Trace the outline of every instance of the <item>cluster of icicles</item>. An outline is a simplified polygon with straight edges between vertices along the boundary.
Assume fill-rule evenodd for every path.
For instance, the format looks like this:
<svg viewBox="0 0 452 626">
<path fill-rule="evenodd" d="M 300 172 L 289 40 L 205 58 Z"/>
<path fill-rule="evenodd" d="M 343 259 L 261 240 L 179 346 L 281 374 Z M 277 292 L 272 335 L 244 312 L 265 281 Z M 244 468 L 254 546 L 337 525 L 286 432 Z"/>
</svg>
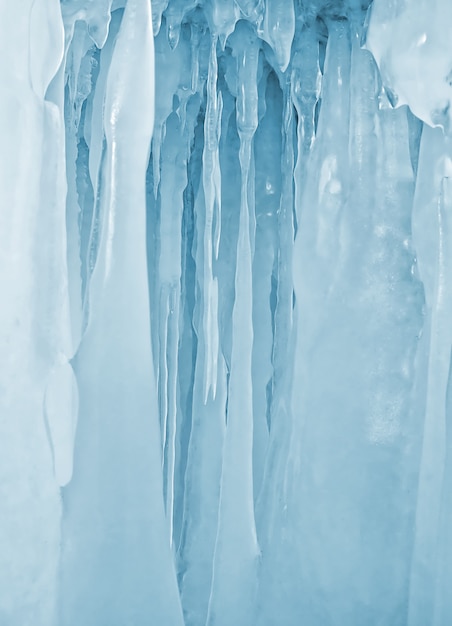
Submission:
<svg viewBox="0 0 452 626">
<path fill-rule="evenodd" d="M 392 109 L 373 57 L 365 44 L 367 1 L 265 0 L 134 0 L 62 0 L 64 39 L 59 40 L 59 3 L 50 2 L 35 19 L 45 53 L 29 56 L 34 107 L 45 112 L 43 159 L 34 197 L 42 212 L 51 205 L 56 217 L 35 225 L 22 258 L 22 274 L 47 278 L 18 299 L 30 334 L 24 344 L 11 314 L 11 336 L 29 360 L 21 385 L 30 391 L 22 433 L 36 433 L 21 471 L 38 485 L 29 511 L 36 529 L 21 561 L 29 573 L 10 585 L 0 610 L 13 626 L 301 626 L 445 626 L 452 610 L 446 583 L 451 577 L 449 515 L 452 511 L 446 431 L 452 306 L 451 197 L 449 174 L 452 152 L 447 134 L 425 125 L 405 107 Z M 42 123 L 29 109 L 23 115 L 31 129 Z M 43 390 L 45 394 L 43 425 L 35 425 Z M 16 232 L 32 228 L 25 208 Z M 52 59 L 54 41 L 61 43 L 59 57 Z M 49 30 L 49 46 L 42 38 L 43 23 Z"/>
</svg>

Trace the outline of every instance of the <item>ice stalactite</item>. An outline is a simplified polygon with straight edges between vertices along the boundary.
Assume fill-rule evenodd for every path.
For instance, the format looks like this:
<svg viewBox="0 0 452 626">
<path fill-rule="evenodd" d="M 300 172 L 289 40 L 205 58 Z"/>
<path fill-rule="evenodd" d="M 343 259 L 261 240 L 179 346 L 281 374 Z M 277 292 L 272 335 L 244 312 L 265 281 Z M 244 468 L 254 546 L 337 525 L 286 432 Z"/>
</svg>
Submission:
<svg viewBox="0 0 452 626">
<path fill-rule="evenodd" d="M 280 128 L 272 121 L 281 116 L 282 101 L 278 79 L 275 74 L 268 76 L 268 68 L 259 78 L 259 97 L 263 103 L 260 113 L 260 120 L 254 141 L 255 151 L 255 206 L 256 224 L 253 263 L 253 341 L 252 368 L 253 413 L 256 417 L 253 421 L 253 489 L 255 501 L 259 496 L 263 476 L 269 436 L 270 408 L 273 392 L 273 382 L 272 351 L 275 320 L 277 257 L 277 226 L 279 203 L 284 201 L 281 195 L 281 179 L 280 175 L 282 134 Z"/>
<path fill-rule="evenodd" d="M 377 69 L 371 56 L 361 49 L 354 21 L 328 23 L 329 32 L 323 76 L 321 109 L 300 210 L 296 247 L 294 283 L 297 306 L 297 343 L 295 355 L 295 412 L 291 452 L 295 485 L 292 496 L 303 535 L 311 539 L 300 548 L 301 578 L 300 611 L 308 615 L 311 623 L 342 623 L 350 618 L 363 623 L 376 623 L 378 613 L 385 622 L 402 618 L 402 607 L 408 599 L 407 568 L 411 551 L 414 498 L 404 498 L 405 489 L 416 490 L 416 450 L 404 445 L 416 423 L 412 414 L 413 361 L 422 324 L 422 292 L 410 269 L 414 261 L 409 228 L 414 178 L 409 156 L 406 112 L 379 110 Z M 375 608 L 383 593 L 386 605 Z M 354 588 L 350 597 L 342 585 Z M 398 525 L 401 535 L 388 531 Z M 344 442 L 338 447 L 332 442 L 339 438 Z M 390 570 L 394 558 L 400 567 Z M 350 486 L 347 491 L 341 490 L 342 483 Z"/>
<path fill-rule="evenodd" d="M 158 373 L 162 444 L 162 455 L 164 475 L 164 492 L 166 503 L 166 512 L 170 525 L 171 543 L 173 534 L 176 438 L 179 323 L 181 288 L 181 277 L 182 225 L 184 202 L 183 194 L 187 184 L 187 163 L 189 146 L 194 129 L 194 120 L 186 120 L 185 109 L 186 104 L 181 101 L 179 115 L 173 113 L 168 116 L 165 125 L 160 167 L 161 173 L 158 191 L 160 202 L 159 225 L 159 238 L 160 244 L 158 268 L 158 283 L 161 289 L 156 293 L 158 310 L 156 318 L 156 329 L 158 336 Z M 179 77 L 179 85 L 184 84 L 183 75 Z M 189 85 L 185 84 L 184 89 L 189 91 Z M 188 69 L 182 64 L 178 65 L 183 69 Z M 169 203 L 165 206 L 162 199 Z"/>
<path fill-rule="evenodd" d="M 140 0 L 127 2 L 112 55 L 106 83 L 103 119 L 105 146 L 100 166 L 101 187 L 98 214 L 100 234 L 96 262 L 89 282 L 90 306 L 87 328 L 74 361 L 80 392 L 80 413 L 75 444 L 75 471 L 73 479 L 63 492 L 62 551 L 61 557 L 58 623 L 70 625 L 82 621 L 86 624 L 111 623 L 142 623 L 148 620 L 158 623 L 182 624 L 182 616 L 171 557 L 163 501 L 156 391 L 153 379 L 149 320 L 145 236 L 145 176 L 154 117 L 153 98 L 154 87 L 153 48 L 150 5 Z"/>
<path fill-rule="evenodd" d="M 13 626 L 116 626 L 153 624 L 164 626 L 377 626 L 448 626 L 452 619 L 448 588 L 451 571 L 451 275 L 450 4 L 447 0 L 373 0 L 37 0 L 0 6 L 2 168 L 0 172 L 0 274 L 3 299 L 0 309 L 0 484 L 3 490 L 0 517 L 0 622 Z"/>
<path fill-rule="evenodd" d="M 203 255 L 204 273 L 201 281 L 205 291 L 202 332 L 204 336 L 209 338 L 208 344 L 204 358 L 204 404 L 210 392 L 215 399 L 216 390 L 219 343 L 218 314 L 218 282 L 213 273 L 213 264 L 218 257 L 221 228 L 221 181 L 219 157 L 219 146 L 221 127 L 222 98 L 217 86 L 217 34 L 212 36 L 206 91 L 207 99 L 204 128 L 204 145 L 202 179 L 205 208 L 205 218 L 203 242 Z"/>
<path fill-rule="evenodd" d="M 253 617 L 253 607 L 257 586 L 257 564 L 258 550 L 254 519 L 252 462 L 253 440 L 252 356 L 253 334 L 252 303 L 252 263 L 255 233 L 254 184 L 252 176 L 254 169 L 254 160 L 252 156 L 253 140 L 258 123 L 258 102 L 257 79 L 259 55 L 259 44 L 256 34 L 243 22 L 236 28 L 232 51 L 237 61 L 237 130 L 239 137 L 239 158 L 241 174 L 241 194 L 235 281 L 235 298 L 232 316 L 231 355 L 221 480 L 217 538 L 214 552 L 212 586 L 207 624 L 225 626 L 233 620 L 237 625 L 248 624 Z"/>
<path fill-rule="evenodd" d="M 425 414 L 422 441 L 422 452 L 418 491 L 415 541 L 411 574 L 410 615 L 410 624 L 420 624 L 422 620 L 434 614 L 435 584 L 440 548 L 438 540 L 440 520 L 443 514 L 441 510 L 442 496 L 445 489 L 445 472 L 447 437 L 446 400 L 452 339 L 449 327 L 448 302 L 451 296 L 447 278 L 451 262 L 449 237 L 450 229 L 448 211 L 448 183 L 451 165 L 450 141 L 440 130 L 424 127 L 420 147 L 416 191 L 413 210 L 413 236 L 417 251 L 419 276 L 423 283 L 425 292 L 426 317 L 419 352 L 419 369 L 422 376 L 419 385 L 423 392 L 420 400 Z"/>
<path fill-rule="evenodd" d="M 64 53 L 64 32 L 58 0 L 17 3 L 2 3 L 0 14 L 3 31 L 0 41 L 2 60 L 0 64 L 0 103 L 2 140 L 0 178 L 1 215 L 0 220 L 0 281 L 2 293 L 0 343 L 2 356 L 0 366 L 0 432 L 1 444 L 0 479 L 2 503 L 0 517 L 0 550 L 2 554 L 0 572 L 0 621 L 6 624 L 52 624 L 56 594 L 60 536 L 59 521 L 61 508 L 57 480 L 65 471 L 59 451 L 66 445 L 64 429 L 54 422 L 67 419 L 71 406 L 71 398 L 61 398 L 60 414 L 55 416 L 53 409 L 59 402 L 52 393 L 62 368 L 67 368 L 71 353 L 67 280 L 65 218 L 64 123 L 58 72 Z M 46 388 L 48 392 L 47 419 L 43 416 Z"/>
<path fill-rule="evenodd" d="M 265 6 L 264 17 L 262 27 L 262 37 L 271 47 L 274 51 L 277 62 L 282 71 L 286 70 L 290 62 L 292 43 L 295 32 L 295 11 L 293 3 L 286 3 L 285 0 L 267 0 Z"/>
</svg>

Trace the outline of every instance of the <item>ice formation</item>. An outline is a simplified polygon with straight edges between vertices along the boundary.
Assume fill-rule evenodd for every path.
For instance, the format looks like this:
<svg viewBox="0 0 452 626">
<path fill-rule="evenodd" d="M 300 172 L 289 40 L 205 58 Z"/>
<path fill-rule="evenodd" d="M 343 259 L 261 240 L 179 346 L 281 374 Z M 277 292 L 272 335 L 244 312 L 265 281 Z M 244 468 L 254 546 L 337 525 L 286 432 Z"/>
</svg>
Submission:
<svg viewBox="0 0 452 626">
<path fill-rule="evenodd" d="M 0 626 L 449 626 L 452 622 L 452 441 L 451 437 L 452 257 L 452 146 L 450 132 L 452 89 L 452 3 L 448 0 L 155 0 L 84 0 L 3 0 L 0 4 L 0 270 L 2 301 L 0 309 Z"/>
</svg>

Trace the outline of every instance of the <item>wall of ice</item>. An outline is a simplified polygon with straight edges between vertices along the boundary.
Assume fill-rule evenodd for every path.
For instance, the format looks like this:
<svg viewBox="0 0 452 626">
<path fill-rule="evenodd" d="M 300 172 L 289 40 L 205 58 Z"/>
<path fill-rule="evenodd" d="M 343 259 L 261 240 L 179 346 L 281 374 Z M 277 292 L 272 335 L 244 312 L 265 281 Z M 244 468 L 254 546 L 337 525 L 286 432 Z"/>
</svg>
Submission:
<svg viewBox="0 0 452 626">
<path fill-rule="evenodd" d="M 0 2 L 0 495 L 0 626 L 447 626 L 452 623 L 452 486 L 451 445 L 452 247 L 451 42 L 452 4 L 446 0 L 320 0 L 153 0 L 90 0 L 15 0 Z"/>
</svg>

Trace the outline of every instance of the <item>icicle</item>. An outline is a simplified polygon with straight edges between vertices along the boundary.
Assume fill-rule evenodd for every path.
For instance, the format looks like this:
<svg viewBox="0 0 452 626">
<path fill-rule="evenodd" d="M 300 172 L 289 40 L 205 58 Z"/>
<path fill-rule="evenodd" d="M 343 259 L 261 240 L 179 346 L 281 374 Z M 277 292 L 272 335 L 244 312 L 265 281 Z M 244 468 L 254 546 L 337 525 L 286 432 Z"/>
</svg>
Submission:
<svg viewBox="0 0 452 626">
<path fill-rule="evenodd" d="M 79 344 L 84 325 L 83 303 L 90 274 L 88 263 L 89 240 L 94 208 L 93 189 L 89 171 L 89 146 L 94 135 L 94 145 L 98 127 L 91 131 L 92 106 L 95 85 L 99 72 L 99 52 L 90 39 L 84 22 L 77 21 L 74 25 L 66 25 L 66 42 L 69 47 L 66 53 L 66 64 L 65 73 L 69 78 L 66 90 L 61 90 L 65 95 L 66 145 L 66 173 L 68 184 L 66 203 L 68 262 L 68 277 L 71 308 L 72 332 L 75 352 Z M 102 134 L 102 124 L 100 119 L 100 134 Z M 70 79 L 75 72 L 76 80 Z"/>
<path fill-rule="evenodd" d="M 291 97 L 291 81 L 287 80 L 284 85 L 282 119 L 281 196 L 278 216 L 276 274 L 276 303 L 273 322 L 274 336 L 272 359 L 273 373 L 270 413 L 270 432 L 261 491 L 257 494 L 256 519 L 259 541 L 263 554 L 261 566 L 257 621 L 263 624 L 270 624 L 277 621 L 292 604 L 287 590 L 291 588 L 289 571 L 294 566 L 287 554 L 293 553 L 293 536 L 289 531 L 282 534 L 279 528 L 288 528 L 288 458 L 293 427 L 290 402 L 292 380 L 294 343 L 293 320 L 293 289 L 292 260 L 294 241 L 294 199 L 295 125 L 294 109 Z M 277 581 L 280 575 L 285 582 L 282 586 Z"/>
<path fill-rule="evenodd" d="M 117 11 L 113 13 L 109 31 L 110 35 L 100 54 L 99 69 L 90 109 L 85 114 L 85 126 L 90 129 L 88 162 L 89 176 L 93 195 L 92 199 L 87 197 L 82 204 L 80 219 L 80 251 L 82 282 L 83 314 L 83 324 L 82 329 L 84 333 L 89 320 L 90 309 L 89 296 L 89 283 L 97 261 L 101 233 L 102 217 L 101 213 L 102 167 L 105 156 L 104 113 L 105 95 L 108 75 L 116 39 L 120 27 L 122 16 L 122 11 Z M 81 201 L 81 195 L 79 190 L 79 201 Z M 79 177 L 82 172 L 78 171 Z"/>
<path fill-rule="evenodd" d="M 294 312 L 294 362 L 291 403 L 287 412 L 291 421 L 286 466 L 283 472 L 284 504 L 279 518 L 288 530 L 287 543 L 282 540 L 282 557 L 276 547 L 272 554 L 279 568 L 288 573 L 295 568 L 299 569 L 299 582 L 295 585 L 286 573 L 286 584 L 280 602 L 292 614 L 303 614 L 311 622 L 323 621 L 323 614 L 319 599 L 312 601 L 318 588 L 330 607 L 334 597 L 338 599 L 332 612 L 342 615 L 335 620 L 339 624 L 344 618 L 339 608 L 339 599 L 345 597 L 339 590 L 329 590 L 329 585 L 342 584 L 342 554 L 335 556 L 334 563 L 340 570 L 331 578 L 327 573 L 331 568 L 330 553 L 343 547 L 338 530 L 335 537 L 329 534 L 331 526 L 321 514 L 326 501 L 334 508 L 341 505 L 332 496 L 335 487 L 328 485 L 329 495 L 324 494 L 327 475 L 334 482 L 337 466 L 333 472 L 330 463 L 336 447 L 319 436 L 320 430 L 331 438 L 334 421 L 334 401 L 318 400 L 332 385 L 334 390 L 340 371 L 330 371 L 331 354 L 342 354 L 330 342 L 326 327 L 337 337 L 342 320 L 327 299 L 328 290 L 335 281 L 335 269 L 340 259 L 338 243 L 339 232 L 338 215 L 347 193 L 348 155 L 350 44 L 347 22 L 332 22 L 329 34 L 323 82 L 323 95 L 316 140 L 307 156 L 300 150 L 297 157 L 295 197 L 298 227 L 293 253 L 293 278 L 296 300 Z M 307 107 L 301 114 L 312 116 L 318 82 L 318 43 L 313 33 L 307 28 L 300 37 L 306 37 L 304 62 L 311 72 L 299 73 L 300 54 L 293 67 L 292 95 L 295 106 L 303 103 L 303 88 L 307 88 Z M 267 590 L 272 580 L 271 561 L 266 566 Z M 308 151 L 311 144 L 313 129 L 308 126 L 309 117 L 304 123 L 308 130 Z M 325 314 L 341 321 L 324 325 Z M 278 524 L 271 520 L 267 532 L 277 532 Z M 302 543 L 296 539 L 300 531 L 306 540 Z M 318 236 L 322 230 L 329 239 L 323 240 Z M 342 516 L 344 510 L 340 507 L 337 514 Z M 322 547 L 328 540 L 328 550 Z"/>
<path fill-rule="evenodd" d="M 192 392 L 191 426 L 186 468 L 182 533 L 178 557 L 181 574 L 181 594 L 187 625 L 205 624 L 212 578 L 212 565 L 218 521 L 222 455 L 227 397 L 227 374 L 225 361 L 220 356 L 216 378 L 216 396 L 208 395 L 206 403 L 204 397 L 206 343 L 211 340 L 202 330 L 206 293 L 204 286 L 204 241 L 206 228 L 205 223 L 206 217 L 203 187 L 201 183 L 192 209 L 195 222 L 195 230 L 192 253 L 196 264 L 196 283 L 192 324 L 195 332 L 196 360 Z M 202 123 L 198 123 L 190 165 L 190 183 L 193 187 L 192 192 L 196 189 L 197 179 L 200 175 L 204 140 Z M 185 210 L 190 210 L 189 203 Z"/>
<path fill-rule="evenodd" d="M 295 34 L 295 14 L 293 0 L 267 0 L 265 4 L 265 10 L 262 30 L 259 34 L 274 50 L 277 61 L 282 71 L 285 71 L 290 62 L 292 42 Z"/>
<path fill-rule="evenodd" d="M 96 2 L 92 4 L 92 8 L 87 22 L 88 26 L 88 33 L 98 48 L 102 48 L 104 46 L 108 36 L 111 17 L 111 10 L 112 0 L 96 0 Z"/>
<path fill-rule="evenodd" d="M 253 261 L 253 369 L 252 373 L 253 383 L 253 492 L 256 500 L 261 489 L 268 443 L 273 370 L 272 361 L 273 341 L 274 309 L 276 297 L 276 277 L 274 273 L 277 261 L 277 251 L 278 213 L 280 209 L 282 186 L 281 162 L 282 136 L 281 130 L 282 106 L 281 90 L 275 73 L 268 68 L 259 82 L 259 125 L 255 138 L 256 222 L 256 232 L 255 253 Z M 286 170 L 288 176 L 292 182 L 293 168 Z"/>
<path fill-rule="evenodd" d="M 302 593 L 291 589 L 292 611 L 298 610 L 314 623 L 323 619 L 325 602 L 338 625 L 344 622 L 353 611 L 357 623 L 367 623 L 370 614 L 364 603 L 369 602 L 376 619 L 388 623 L 406 600 L 406 575 L 391 570 L 391 562 L 408 563 L 410 550 L 409 531 L 413 522 L 412 501 L 405 499 L 405 490 L 412 490 L 415 483 L 411 468 L 415 456 L 405 445 L 413 377 L 412 361 L 422 320 L 419 284 L 410 271 L 414 256 L 409 246 L 409 216 L 413 184 L 408 143 L 408 126 L 401 110 L 399 118 L 379 116 L 377 73 L 372 57 L 359 48 L 359 34 L 343 21 L 328 22 L 329 29 L 318 130 L 308 165 L 294 255 L 294 279 L 296 294 L 296 348 L 292 402 L 294 417 L 289 456 L 289 510 L 298 530 L 306 539 L 302 545 L 294 539 L 299 561 Z M 356 560 L 351 564 L 348 546 L 354 546 Z M 362 565 L 369 562 L 379 563 L 375 570 Z M 353 600 L 346 595 L 351 585 L 355 589 Z M 318 589 L 323 599 L 312 601 Z M 378 602 L 381 597 L 387 598 L 383 606 Z M 364 540 L 361 528 L 367 528 Z"/>
<path fill-rule="evenodd" d="M 57 586 L 61 507 L 60 496 L 52 465 L 51 447 L 46 429 L 43 401 L 47 383 L 60 358 L 67 359 L 71 349 L 71 335 L 67 286 L 63 96 L 64 29 L 59 0 L 25 0 L 20 3 L 0 3 L 0 128 L 2 139 L 0 147 L 0 282 L 2 297 L 0 312 L 0 438 L 1 442 L 0 481 L 2 488 L 0 539 L 2 558 L 0 593 L 0 621 L 9 625 L 29 624 L 56 626 L 54 611 Z M 56 415 L 53 425 L 58 429 L 61 415 Z"/>
<path fill-rule="evenodd" d="M 155 48 L 156 62 L 155 66 L 156 76 L 156 84 L 159 85 L 159 97 L 156 102 L 154 130 L 152 144 L 153 166 L 154 194 L 157 199 L 157 197 L 160 180 L 161 158 L 161 148 L 164 137 L 165 123 L 173 108 L 173 100 L 174 96 L 177 92 L 181 79 L 180 74 L 180 68 L 183 67 L 183 58 L 187 53 L 186 46 L 181 46 L 174 50 L 168 45 L 168 41 L 162 29 L 155 40 Z"/>
<path fill-rule="evenodd" d="M 181 31 L 181 26 L 185 15 L 195 8 L 197 4 L 197 0 L 171 0 L 168 5 L 164 13 L 166 24 L 166 29 L 167 39 L 171 49 L 175 49 L 178 45 Z"/>
<path fill-rule="evenodd" d="M 122 12 L 118 11 L 114 13 L 110 26 L 110 35 L 106 44 L 100 53 L 99 70 L 95 88 L 91 110 L 91 118 L 89 121 L 90 134 L 89 151 L 89 168 L 90 176 L 96 200 L 100 192 L 99 185 L 99 177 L 103 146 L 104 137 L 103 122 L 105 93 L 107 78 L 113 52 L 115 40 L 118 33 L 122 17 Z"/>
<path fill-rule="evenodd" d="M 162 156 L 160 196 L 161 200 L 159 240 L 160 240 L 160 253 L 158 271 L 160 308 L 158 317 L 160 346 L 158 371 L 161 426 L 164 474 L 164 494 L 166 498 L 166 512 L 170 527 L 170 541 L 173 535 L 174 477 L 176 434 L 176 413 L 177 355 L 179 340 L 179 321 L 182 236 L 183 193 L 187 183 L 187 158 L 183 151 L 187 143 L 181 128 L 179 118 L 174 114 L 167 120 L 165 142 L 163 146 Z"/>
<path fill-rule="evenodd" d="M 242 175 L 240 217 L 235 284 L 235 301 L 233 310 L 231 367 L 228 390 L 227 424 L 224 442 L 220 505 L 211 594 L 207 622 L 209 626 L 231 625 L 246 626 L 253 622 L 254 605 L 257 586 L 257 560 L 259 552 L 254 522 L 252 460 L 253 434 L 252 382 L 251 376 L 253 335 L 252 320 L 252 260 L 254 248 L 254 190 L 251 176 L 253 138 L 258 122 L 258 105 L 257 74 L 259 54 L 259 41 L 246 22 L 240 22 L 234 34 L 233 49 L 237 59 L 238 92 L 237 109 L 237 127 L 240 140 L 239 156 Z"/>
<path fill-rule="evenodd" d="M 71 121 L 77 131 L 80 120 L 81 108 L 91 89 L 89 71 L 85 60 L 90 47 L 92 46 L 92 42 L 88 36 L 85 22 L 77 21 L 74 27 L 70 45 L 67 56 L 66 72 L 68 76 L 68 80 L 69 100 L 71 108 Z"/>
<path fill-rule="evenodd" d="M 165 85 L 156 116 L 153 147 L 154 194 L 159 208 L 157 223 L 159 248 L 156 266 L 157 273 L 153 292 L 156 302 L 152 305 L 152 318 L 155 322 L 154 355 L 158 380 L 163 472 L 164 476 L 164 495 L 167 517 L 170 529 L 170 542 L 173 543 L 174 499 L 177 434 L 177 400 L 179 321 L 181 290 L 182 243 L 181 239 L 184 201 L 183 196 L 187 181 L 187 161 L 197 113 L 199 109 L 199 99 L 191 99 L 189 43 L 185 32 L 175 51 L 170 49 L 163 32 L 156 38 L 158 54 L 166 57 L 162 68 L 166 76 L 157 75 L 157 81 L 163 80 Z M 187 105 L 194 118 L 186 120 Z"/>
<path fill-rule="evenodd" d="M 91 0 L 78 2 L 62 2 L 61 6 L 61 10 L 67 32 L 72 32 L 74 28 L 77 28 L 77 22 L 82 22 L 86 23 L 87 31 L 91 40 L 99 49 L 103 47 L 108 37 L 110 21 L 111 21 L 111 11 L 117 8 L 117 2 L 112 6 L 112 0 L 96 0 L 96 3 Z"/>
<path fill-rule="evenodd" d="M 422 405 L 425 409 L 425 417 L 418 491 L 415 540 L 411 570 L 409 615 L 408 626 L 419 626 L 433 616 L 435 596 L 434 588 L 439 547 L 438 541 L 446 455 L 446 398 L 452 337 L 450 318 L 452 299 L 449 277 L 452 268 L 451 243 L 451 225 L 448 216 L 450 205 L 444 202 L 451 199 L 443 193 L 444 184 L 443 179 L 451 174 L 452 153 L 450 141 L 441 131 L 424 125 L 422 133 L 416 189 L 413 212 L 413 240 L 416 251 L 419 276 L 424 285 L 426 306 L 426 323 L 420 341 L 418 361 L 418 384 L 423 393 Z"/>
<path fill-rule="evenodd" d="M 167 7 L 169 3 L 169 0 L 152 0 L 152 15 L 153 29 L 154 37 L 157 37 L 160 31 L 162 16 Z"/>
<path fill-rule="evenodd" d="M 198 89 L 199 73 L 199 52 L 201 35 L 203 34 L 202 27 L 202 21 L 193 19 L 190 23 L 190 27 L 191 35 L 190 39 L 192 68 L 191 73 L 191 89 L 192 93 L 197 93 Z"/>
<path fill-rule="evenodd" d="M 239 12 L 235 0 L 214 0 L 208 5 L 212 15 L 210 16 L 211 22 L 210 26 L 213 36 L 218 39 L 222 50 L 225 49 L 226 42 L 230 34 L 234 31 L 235 25 L 239 17 Z"/>
<path fill-rule="evenodd" d="M 59 625 L 72 624 L 75 616 L 85 625 L 97 624 L 100 614 L 104 623 L 146 622 L 179 626 L 183 623 L 163 504 L 157 402 L 152 364 L 145 237 L 145 178 L 154 118 L 154 54 L 150 3 L 146 0 L 128 0 L 114 49 L 106 86 L 104 123 L 106 147 L 102 168 L 101 204 L 102 230 L 98 259 L 90 284 L 91 319 L 74 363 L 80 394 L 80 417 L 78 422 L 74 460 L 74 477 L 63 493 L 65 507 L 60 575 Z"/>
<path fill-rule="evenodd" d="M 218 255 L 221 219 L 221 184 L 219 155 L 220 125 L 222 105 L 221 95 L 217 90 L 217 37 L 212 36 L 207 85 L 207 100 L 204 131 L 203 173 L 203 184 L 206 212 L 204 238 L 204 273 L 203 284 L 205 292 L 203 318 L 203 333 L 207 339 L 206 346 L 204 386 L 204 402 L 207 402 L 207 397 L 210 391 L 215 399 L 219 343 L 218 328 L 218 283 L 213 274 L 213 264 Z"/>
<path fill-rule="evenodd" d="M 235 0 L 236 3 L 243 15 L 251 21 L 259 23 L 262 19 L 264 8 L 264 4 L 263 0 Z"/>
<path fill-rule="evenodd" d="M 291 81 L 291 98 L 296 109 L 298 118 L 297 133 L 298 142 L 297 157 L 294 173 L 296 194 L 296 216 L 299 221 L 301 217 L 300 213 L 308 160 L 315 138 L 315 113 L 320 94 L 321 77 L 319 65 L 319 51 L 318 34 L 315 27 L 307 27 L 301 31 L 297 40 L 292 62 Z"/>
</svg>

